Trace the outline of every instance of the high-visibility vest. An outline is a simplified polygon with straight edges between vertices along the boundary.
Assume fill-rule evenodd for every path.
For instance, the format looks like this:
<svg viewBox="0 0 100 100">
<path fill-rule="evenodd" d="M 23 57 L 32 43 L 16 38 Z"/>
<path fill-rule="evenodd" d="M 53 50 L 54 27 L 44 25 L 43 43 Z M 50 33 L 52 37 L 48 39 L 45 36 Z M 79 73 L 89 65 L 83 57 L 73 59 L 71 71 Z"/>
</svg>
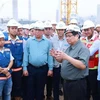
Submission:
<svg viewBox="0 0 100 100">
<path fill-rule="evenodd" d="M 90 56 L 89 63 L 89 69 L 92 70 L 97 69 L 98 65 L 98 51 L 96 51 L 94 55 L 91 57 Z M 96 37 L 93 41 L 91 38 L 91 40 L 87 42 L 86 39 L 87 38 L 82 38 L 81 42 L 82 41 L 89 49 L 91 47 L 95 40 L 97 40 L 97 39 Z"/>
</svg>

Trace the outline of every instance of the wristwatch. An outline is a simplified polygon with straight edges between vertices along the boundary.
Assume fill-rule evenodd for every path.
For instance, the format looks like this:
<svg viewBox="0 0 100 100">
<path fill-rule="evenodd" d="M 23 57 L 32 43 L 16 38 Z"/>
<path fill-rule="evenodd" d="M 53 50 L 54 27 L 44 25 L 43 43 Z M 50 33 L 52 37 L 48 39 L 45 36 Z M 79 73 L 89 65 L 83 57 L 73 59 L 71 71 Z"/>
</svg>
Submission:
<svg viewBox="0 0 100 100">
<path fill-rule="evenodd" d="M 10 69 L 8 66 L 7 68 L 8 72 Z"/>
</svg>

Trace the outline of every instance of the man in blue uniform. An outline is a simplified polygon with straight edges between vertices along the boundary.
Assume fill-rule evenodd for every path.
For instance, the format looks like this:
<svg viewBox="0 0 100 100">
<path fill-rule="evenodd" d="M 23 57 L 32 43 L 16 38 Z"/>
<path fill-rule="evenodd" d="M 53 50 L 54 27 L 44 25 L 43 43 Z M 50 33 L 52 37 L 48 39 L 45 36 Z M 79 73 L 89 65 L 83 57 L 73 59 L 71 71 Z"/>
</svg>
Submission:
<svg viewBox="0 0 100 100">
<path fill-rule="evenodd" d="M 13 58 L 11 53 L 10 50 L 11 49 L 5 48 L 4 47 L 4 36 L 2 32 L 0 30 L 0 100 L 4 100 L 2 99 L 7 100 L 11 100 L 11 96 L 12 84 L 11 72 L 11 68 L 13 64 L 13 59 L 15 58 Z"/>
<path fill-rule="evenodd" d="M 23 41 L 19 39 L 18 35 L 17 37 L 18 27 L 18 23 L 13 19 L 12 19 L 8 22 L 7 26 L 9 35 L 6 35 L 6 39 L 5 46 L 6 47 L 10 49 L 14 58 L 14 63 L 12 67 L 12 72 L 13 70 L 12 75 L 13 86 L 12 89 L 12 98 L 13 96 L 15 100 L 20 100 L 21 95 L 22 95 L 21 91 L 21 87 L 22 83 L 21 85 L 22 77 L 22 66 L 23 52 Z"/>
</svg>

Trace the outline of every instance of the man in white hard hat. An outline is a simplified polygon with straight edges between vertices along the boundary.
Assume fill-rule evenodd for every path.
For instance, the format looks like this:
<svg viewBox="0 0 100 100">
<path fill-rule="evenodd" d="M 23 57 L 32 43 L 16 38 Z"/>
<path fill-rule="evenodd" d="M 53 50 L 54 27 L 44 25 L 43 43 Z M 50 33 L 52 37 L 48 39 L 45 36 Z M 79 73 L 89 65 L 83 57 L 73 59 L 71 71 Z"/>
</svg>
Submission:
<svg viewBox="0 0 100 100">
<path fill-rule="evenodd" d="M 92 95 L 93 100 L 99 100 L 98 97 L 98 91 L 97 87 L 98 89 L 97 84 L 97 76 L 98 62 L 98 50 L 91 58 L 90 56 L 89 63 L 89 74 L 87 78 L 87 82 L 88 86 L 87 87 L 88 91 L 87 89 L 88 93 L 88 100 L 90 100 L 90 95 Z M 84 32 L 86 36 L 87 37 L 82 38 L 82 42 L 89 48 L 91 47 L 94 42 L 98 39 L 96 35 L 95 36 L 95 31 L 94 30 L 95 26 L 93 22 L 90 20 L 86 20 L 83 25 L 82 30 L 84 30 Z"/>
<path fill-rule="evenodd" d="M 46 37 L 46 38 L 50 39 L 51 37 L 52 26 L 50 22 L 48 21 L 47 20 L 44 24 L 44 34 Z"/>
<path fill-rule="evenodd" d="M 23 72 L 24 76 L 28 76 L 27 85 L 27 91 L 26 100 L 35 100 L 33 99 L 39 100 L 43 100 L 44 98 L 44 88 L 46 83 L 47 75 L 50 76 L 54 73 L 52 72 L 53 68 L 53 59 L 51 55 L 50 57 L 50 50 L 52 47 L 51 42 L 43 36 L 44 28 L 44 26 L 42 22 L 36 22 L 36 26 L 35 33 L 34 37 L 28 39 L 24 50 L 23 63 Z"/>
<path fill-rule="evenodd" d="M 18 27 L 18 34 L 16 34 L 20 37 L 18 38 L 22 38 L 23 34 L 23 27 L 19 22 Z"/>
<path fill-rule="evenodd" d="M 52 100 L 52 76 L 47 76 L 46 89 L 46 100 Z M 44 24 L 44 37 L 45 37 L 49 40 L 51 41 L 52 37 L 51 38 L 52 25 L 50 21 L 45 21 Z"/>
<path fill-rule="evenodd" d="M 9 20 L 7 24 L 8 32 L 9 33 L 8 36 L 6 35 L 5 47 L 9 48 L 10 49 L 12 54 L 15 59 L 14 58 L 14 63 L 12 67 L 12 72 L 13 70 L 12 75 L 13 86 L 12 89 L 12 96 L 15 100 L 19 100 L 21 99 L 20 97 L 22 96 L 21 87 L 22 83 L 21 85 L 22 77 L 22 66 L 23 52 L 23 41 L 19 39 L 18 35 L 17 37 L 18 27 L 18 22 L 16 20 L 12 19 L 10 20 Z"/>
<path fill-rule="evenodd" d="M 98 50 L 99 52 L 99 57 L 98 70 L 97 78 L 98 84 L 98 100 L 100 100 L 100 40 L 96 40 L 90 48 L 90 56 L 93 56 Z"/>
<path fill-rule="evenodd" d="M 35 33 L 35 23 L 31 23 L 33 24 L 30 24 L 30 32 L 29 30 L 30 37 L 33 37 Z"/>
<path fill-rule="evenodd" d="M 87 47 L 79 40 L 80 36 L 80 31 L 79 27 L 78 27 L 75 25 L 70 25 L 67 29 L 65 33 L 65 36 L 67 41 L 70 45 L 65 52 L 65 53 L 62 51 L 55 50 L 51 50 L 51 54 L 55 59 L 61 63 L 62 63 L 61 71 L 61 75 L 64 80 L 64 100 L 87 100 L 86 97 L 86 88 L 87 86 L 85 77 L 88 75 L 88 61 L 90 54 L 89 56 L 89 51 Z"/>
<path fill-rule="evenodd" d="M 14 58 L 12 56 L 10 49 L 4 47 L 4 35 L 0 30 L 0 100 L 7 100 L 5 99 L 10 100 L 11 100 L 11 96 L 12 84 L 11 72 L 11 68 L 13 64 L 13 60 Z"/>
<path fill-rule="evenodd" d="M 24 43 L 23 48 L 25 47 L 26 43 L 27 39 L 28 41 L 29 36 L 29 32 L 30 28 L 29 29 L 29 24 L 25 24 L 24 26 L 23 24 L 23 34 L 22 39 Z"/>
<path fill-rule="evenodd" d="M 64 33 L 66 29 L 66 26 L 64 22 L 61 21 L 57 23 L 59 24 L 56 25 L 57 36 L 54 36 L 51 40 L 53 47 L 53 49 L 65 52 L 69 45 L 66 40 L 65 38 L 65 34 Z M 54 61 L 53 74 L 53 92 L 54 100 L 59 100 L 59 91 L 60 93 L 59 89 L 60 85 L 59 87 L 60 84 L 60 80 L 61 78 L 60 74 L 61 70 L 60 71 L 61 67 L 61 63 L 57 62 L 57 61 L 54 57 Z"/>
<path fill-rule="evenodd" d="M 24 26 L 23 24 L 23 39 L 26 41 L 29 37 L 29 28 L 30 30 L 29 24 L 25 24 Z"/>
<path fill-rule="evenodd" d="M 100 35 L 100 24 L 97 24 L 95 28 L 96 32 L 97 30 L 98 35 Z"/>
<path fill-rule="evenodd" d="M 56 28 L 57 22 L 55 21 L 51 21 L 52 27 L 52 31 L 55 36 L 56 33 Z"/>
</svg>

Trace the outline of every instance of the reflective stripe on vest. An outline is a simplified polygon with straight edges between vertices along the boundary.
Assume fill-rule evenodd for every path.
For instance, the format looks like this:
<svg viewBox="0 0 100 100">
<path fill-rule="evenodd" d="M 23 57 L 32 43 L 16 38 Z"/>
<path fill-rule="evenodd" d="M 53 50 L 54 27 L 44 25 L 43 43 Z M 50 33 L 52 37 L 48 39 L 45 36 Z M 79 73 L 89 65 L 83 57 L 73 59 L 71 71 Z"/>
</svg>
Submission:
<svg viewBox="0 0 100 100">
<path fill-rule="evenodd" d="M 12 71 L 15 72 L 22 70 L 22 67 L 18 68 L 12 68 Z"/>
<path fill-rule="evenodd" d="M 89 70 L 93 70 L 98 68 L 98 66 L 94 66 L 94 68 L 89 68 Z"/>
<path fill-rule="evenodd" d="M 0 77 L 0 80 L 6 80 L 12 76 L 10 74 L 9 77 Z"/>
</svg>

